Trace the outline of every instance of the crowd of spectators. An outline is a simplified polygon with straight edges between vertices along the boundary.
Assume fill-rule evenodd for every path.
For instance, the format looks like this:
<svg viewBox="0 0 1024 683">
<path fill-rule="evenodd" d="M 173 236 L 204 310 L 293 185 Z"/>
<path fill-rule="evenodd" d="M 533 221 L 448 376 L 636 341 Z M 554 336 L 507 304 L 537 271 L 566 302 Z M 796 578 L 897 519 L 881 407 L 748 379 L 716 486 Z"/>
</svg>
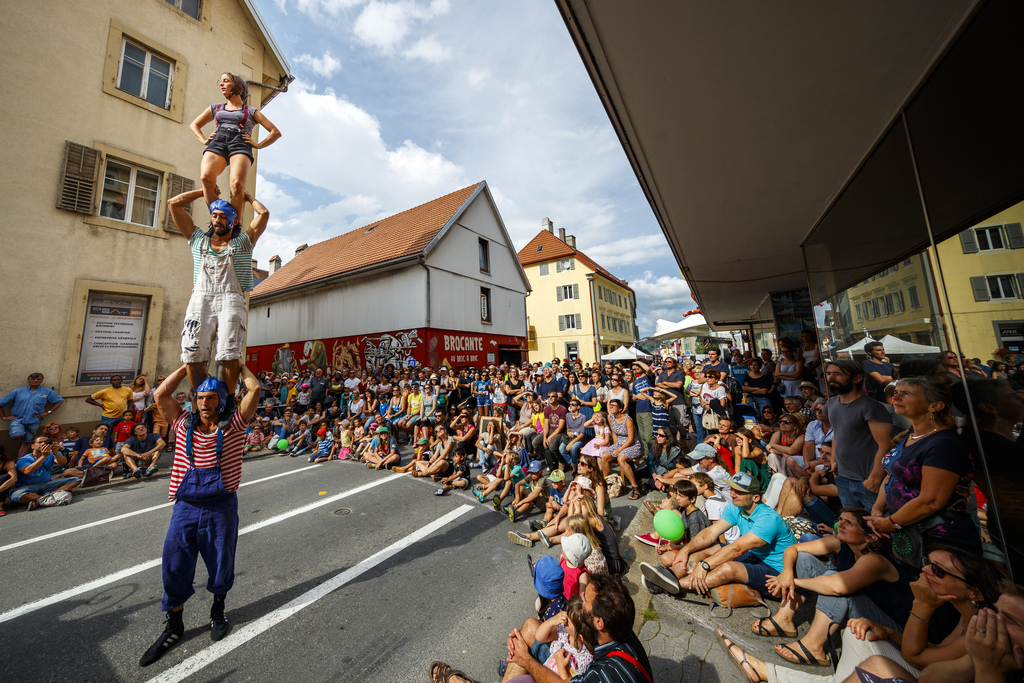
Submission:
<svg viewBox="0 0 1024 683">
<path fill-rule="evenodd" d="M 776 648 L 780 659 L 813 666 L 846 661 L 850 676 L 914 678 L 926 667 L 980 667 L 976 645 L 994 632 L 1008 661 L 1024 664 L 1014 640 L 1024 627 L 1024 601 L 1018 588 L 999 579 L 1009 566 L 1024 572 L 1018 530 L 998 520 L 1017 519 L 1019 424 L 1024 418 L 1024 367 L 963 362 L 953 354 L 892 364 L 879 344 L 868 344 L 866 361 L 822 360 L 811 335 L 799 343 L 782 342 L 779 355 L 708 352 L 705 361 L 683 358 L 594 365 L 564 361 L 467 369 L 428 368 L 262 374 L 260 409 L 247 427 L 246 451 L 267 451 L 313 463 L 347 461 L 433 480 L 435 496 L 461 489 L 518 523 L 507 535 L 518 546 L 559 546 L 559 558 L 546 557 L 532 566 L 538 611 L 509 636 L 502 680 L 650 680 L 650 666 L 631 631 L 633 605 L 620 580 L 632 570 L 619 551 L 612 500 L 621 495 L 636 501 L 651 490 L 665 493 L 641 501 L 652 514 L 670 510 L 684 521 L 684 537 L 668 542 L 653 531 L 635 537 L 657 550 L 657 561 L 638 563 L 634 579 L 656 594 L 704 593 L 737 583 L 778 604 L 771 616 L 751 623 L 753 634 L 795 639 Z M 166 444 L 167 426 L 151 403 L 145 375 L 124 386 L 118 376 L 87 400 L 102 409 L 101 421 L 87 438 L 54 422 L 34 432 L 63 400 L 53 392 L 37 395 L 42 377 L 0 400 L 20 426 L 26 451 L 5 464 L 0 490 L 31 506 L 66 503 L 89 469 L 100 468 L 138 479 L 151 475 Z M 791 670 L 749 656 L 723 635 L 721 642 L 751 682 L 785 680 Z M 817 601 L 809 633 L 797 639 L 796 610 L 807 600 Z M 439 661 L 431 667 L 431 680 L 471 680 Z M 835 633 L 844 628 L 842 655 L 829 649 Z M 983 448 L 990 476 L 974 478 Z"/>
</svg>

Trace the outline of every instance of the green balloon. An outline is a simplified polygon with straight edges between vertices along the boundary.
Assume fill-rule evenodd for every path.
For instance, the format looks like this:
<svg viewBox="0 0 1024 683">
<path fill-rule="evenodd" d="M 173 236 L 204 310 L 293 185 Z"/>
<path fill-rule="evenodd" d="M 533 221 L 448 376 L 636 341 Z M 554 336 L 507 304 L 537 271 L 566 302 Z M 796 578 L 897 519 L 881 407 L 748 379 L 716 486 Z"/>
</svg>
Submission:
<svg viewBox="0 0 1024 683">
<path fill-rule="evenodd" d="M 663 509 L 656 514 L 653 521 L 656 532 L 666 541 L 673 542 L 680 540 L 685 535 L 685 525 L 680 515 L 673 510 Z"/>
<path fill-rule="evenodd" d="M 280 439 L 277 443 L 277 448 L 280 450 L 284 450 L 288 448 L 289 444 L 287 440 L 285 439 Z"/>
</svg>

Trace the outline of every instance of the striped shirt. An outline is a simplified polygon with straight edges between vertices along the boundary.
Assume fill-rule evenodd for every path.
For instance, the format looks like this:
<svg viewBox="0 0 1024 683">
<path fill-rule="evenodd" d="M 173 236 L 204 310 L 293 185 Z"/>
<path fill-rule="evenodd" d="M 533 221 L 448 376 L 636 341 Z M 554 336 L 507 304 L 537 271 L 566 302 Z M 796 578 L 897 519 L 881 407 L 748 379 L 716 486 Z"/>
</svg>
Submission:
<svg viewBox="0 0 1024 683">
<path fill-rule="evenodd" d="M 644 649 L 634 634 L 626 641 L 614 641 L 599 646 L 595 649 L 592 662 L 584 672 L 578 674 L 571 679 L 571 683 L 649 683 L 652 670 Z M 646 671 L 642 671 L 636 665 L 620 655 L 611 655 L 612 652 L 627 653 Z"/>
<path fill-rule="evenodd" d="M 237 408 L 230 424 L 223 434 L 223 448 L 221 462 L 223 487 L 228 491 L 236 491 L 241 481 L 243 449 L 246 435 L 246 424 Z M 172 425 L 175 436 L 175 449 L 168 498 L 174 501 L 177 489 L 189 466 L 186 445 L 188 437 L 188 412 L 182 412 Z M 196 428 L 193 432 L 193 456 L 197 468 L 207 468 L 216 466 L 216 431 L 210 434 L 204 434 Z M 199 420 L 195 415 L 193 419 Z"/>
<path fill-rule="evenodd" d="M 197 281 L 202 260 L 201 247 L 205 243 L 207 252 L 214 258 L 225 258 L 230 254 L 236 276 L 243 292 L 251 291 L 254 287 L 252 271 L 252 256 L 253 246 L 247 233 L 243 231 L 230 241 L 230 248 L 218 253 L 211 250 L 210 243 L 210 238 L 203 229 L 197 227 L 192 234 L 189 241 L 194 263 L 193 272 L 193 285 Z"/>
</svg>

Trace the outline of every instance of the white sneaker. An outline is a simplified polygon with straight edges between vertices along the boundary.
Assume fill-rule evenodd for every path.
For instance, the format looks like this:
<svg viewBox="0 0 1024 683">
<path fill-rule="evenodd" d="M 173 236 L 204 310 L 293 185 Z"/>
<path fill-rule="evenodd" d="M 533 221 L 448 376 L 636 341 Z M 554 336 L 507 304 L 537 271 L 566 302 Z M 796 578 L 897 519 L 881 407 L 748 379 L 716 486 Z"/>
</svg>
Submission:
<svg viewBox="0 0 1024 683">
<path fill-rule="evenodd" d="M 664 590 L 650 582 L 649 582 L 645 576 L 641 576 L 641 586 L 645 589 L 652 594 L 659 594 L 664 593 Z"/>
<path fill-rule="evenodd" d="M 682 591 L 678 580 L 675 576 L 668 568 L 661 566 L 657 566 L 643 561 L 640 566 L 642 576 L 649 582 L 666 592 L 672 595 L 677 595 Z"/>
</svg>

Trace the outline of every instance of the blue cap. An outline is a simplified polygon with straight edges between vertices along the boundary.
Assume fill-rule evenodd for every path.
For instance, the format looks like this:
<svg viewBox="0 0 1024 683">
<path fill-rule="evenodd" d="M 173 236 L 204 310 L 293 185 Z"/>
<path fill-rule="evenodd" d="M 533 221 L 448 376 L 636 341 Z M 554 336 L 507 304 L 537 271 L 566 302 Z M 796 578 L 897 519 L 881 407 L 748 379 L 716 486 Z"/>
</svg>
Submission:
<svg viewBox="0 0 1024 683">
<path fill-rule="evenodd" d="M 564 590 L 563 584 L 564 572 L 559 563 L 554 557 L 546 555 L 538 560 L 534 567 L 534 585 L 537 592 L 541 597 L 553 599 L 562 594 Z"/>
<path fill-rule="evenodd" d="M 732 488 L 743 493 L 754 494 L 761 494 L 761 490 L 760 481 L 747 472 L 738 472 L 727 480 L 728 485 Z"/>
<path fill-rule="evenodd" d="M 228 201 L 219 199 L 212 202 L 209 207 L 211 215 L 213 211 L 221 211 L 227 215 L 228 223 L 228 227 L 234 226 L 237 214 L 234 208 Z"/>
<path fill-rule="evenodd" d="M 529 473 L 537 473 L 541 472 L 543 468 L 543 464 L 539 461 L 533 461 L 529 467 Z"/>
<path fill-rule="evenodd" d="M 197 394 L 204 392 L 216 392 L 219 400 L 218 411 L 223 411 L 227 404 L 227 388 L 225 383 L 213 377 L 209 377 L 202 382 L 196 390 Z"/>
</svg>

